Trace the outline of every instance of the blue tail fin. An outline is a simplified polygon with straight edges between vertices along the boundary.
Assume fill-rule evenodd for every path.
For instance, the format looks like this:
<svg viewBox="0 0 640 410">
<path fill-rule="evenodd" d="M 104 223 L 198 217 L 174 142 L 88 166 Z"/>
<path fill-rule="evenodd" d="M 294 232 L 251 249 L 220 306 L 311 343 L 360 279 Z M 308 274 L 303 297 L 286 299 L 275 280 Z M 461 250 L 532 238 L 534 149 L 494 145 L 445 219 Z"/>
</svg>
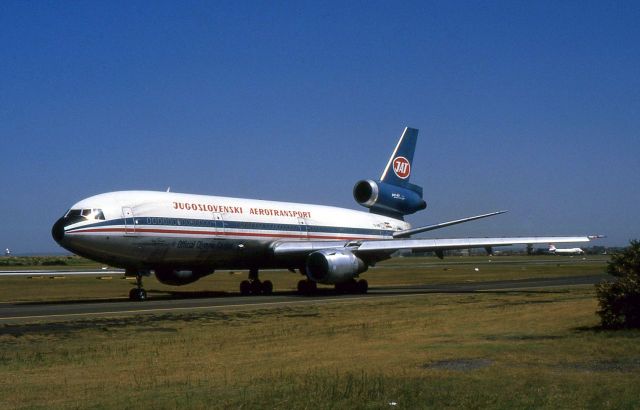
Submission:
<svg viewBox="0 0 640 410">
<path fill-rule="evenodd" d="M 407 187 L 411 184 L 408 184 L 411 174 L 414 153 L 417 141 L 418 129 L 406 127 L 381 176 L 380 181 L 386 183 L 403 187 Z"/>
<path fill-rule="evenodd" d="M 367 180 L 362 180 L 356 183 L 353 192 L 355 200 L 361 205 L 369 208 L 372 213 L 380 214 L 401 220 L 405 216 L 426 208 L 427 204 L 423 199 L 423 191 L 422 187 L 409 183 L 412 170 L 413 158 L 417 140 L 418 129 L 406 127 L 387 164 L 379 181 Z"/>
</svg>

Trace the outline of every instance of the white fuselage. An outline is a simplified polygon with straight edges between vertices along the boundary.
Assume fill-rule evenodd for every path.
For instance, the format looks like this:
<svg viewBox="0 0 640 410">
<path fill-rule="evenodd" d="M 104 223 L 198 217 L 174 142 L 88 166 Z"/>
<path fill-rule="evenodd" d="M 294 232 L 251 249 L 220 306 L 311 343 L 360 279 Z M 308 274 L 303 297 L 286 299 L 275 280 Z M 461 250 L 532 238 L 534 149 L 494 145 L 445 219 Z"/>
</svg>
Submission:
<svg viewBox="0 0 640 410">
<path fill-rule="evenodd" d="M 76 203 L 67 214 L 63 235 L 56 239 L 63 247 L 77 254 L 115 266 L 133 269 L 154 269 L 160 266 L 187 268 L 206 266 L 212 269 L 271 268 L 298 268 L 305 262 L 289 258 L 285 262 L 274 259 L 269 251 L 278 241 L 354 241 L 366 239 L 391 239 L 394 232 L 411 228 L 408 223 L 390 217 L 347 209 L 317 205 L 151 191 L 123 191 L 96 195 Z M 85 216 L 74 222 L 71 216 L 76 214 Z"/>
</svg>

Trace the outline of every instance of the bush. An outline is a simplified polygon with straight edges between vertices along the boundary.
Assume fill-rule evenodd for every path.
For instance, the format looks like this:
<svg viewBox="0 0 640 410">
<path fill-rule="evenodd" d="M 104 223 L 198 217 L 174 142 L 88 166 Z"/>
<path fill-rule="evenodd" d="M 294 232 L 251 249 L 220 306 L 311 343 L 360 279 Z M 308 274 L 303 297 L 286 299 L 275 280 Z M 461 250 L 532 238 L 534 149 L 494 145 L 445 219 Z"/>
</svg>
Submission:
<svg viewBox="0 0 640 410">
<path fill-rule="evenodd" d="M 56 258 L 54 259 L 45 260 L 40 264 L 43 266 L 56 266 L 67 265 L 67 263 L 64 259 L 60 258 Z"/>
<path fill-rule="evenodd" d="M 601 316 L 602 326 L 606 328 L 640 328 L 640 241 L 632 240 L 629 247 L 620 252 L 613 255 L 607 267 L 608 273 L 619 278 L 616 282 L 606 281 L 595 286 L 600 308 L 597 313 Z"/>
</svg>

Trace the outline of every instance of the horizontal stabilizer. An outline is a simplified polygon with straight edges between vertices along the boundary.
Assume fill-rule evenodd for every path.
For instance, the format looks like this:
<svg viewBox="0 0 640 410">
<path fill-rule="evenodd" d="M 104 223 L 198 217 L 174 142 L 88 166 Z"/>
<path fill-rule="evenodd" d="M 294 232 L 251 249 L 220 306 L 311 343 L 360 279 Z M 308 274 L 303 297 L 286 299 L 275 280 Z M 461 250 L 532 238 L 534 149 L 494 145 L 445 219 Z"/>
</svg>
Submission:
<svg viewBox="0 0 640 410">
<path fill-rule="evenodd" d="M 499 211 L 470 217 L 446 222 L 441 223 L 428 226 L 421 227 L 395 232 L 393 235 L 394 238 L 406 238 L 418 233 L 420 233 L 438 229 L 462 223 L 484 218 L 505 213 L 509 211 L 504 210 L 503 211 Z"/>
</svg>

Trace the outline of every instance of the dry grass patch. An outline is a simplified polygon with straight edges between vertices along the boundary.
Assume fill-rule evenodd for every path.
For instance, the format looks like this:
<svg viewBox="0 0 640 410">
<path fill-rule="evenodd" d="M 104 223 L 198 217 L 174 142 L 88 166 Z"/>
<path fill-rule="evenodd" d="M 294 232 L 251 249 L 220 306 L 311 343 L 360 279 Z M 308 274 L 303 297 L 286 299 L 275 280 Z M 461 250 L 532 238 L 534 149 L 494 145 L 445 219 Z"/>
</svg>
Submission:
<svg viewBox="0 0 640 410">
<path fill-rule="evenodd" d="M 637 408 L 640 348 L 637 343 L 638 332 L 628 331 L 609 333 L 596 330 L 597 319 L 591 287 L 563 290 L 528 292 L 493 292 L 459 295 L 434 295 L 265 309 L 101 319 L 66 323 L 2 326 L 0 330 L 0 407 L 143 407 L 356 408 L 383 408 L 395 401 L 400 408 L 449 407 L 564 407 Z"/>
</svg>

